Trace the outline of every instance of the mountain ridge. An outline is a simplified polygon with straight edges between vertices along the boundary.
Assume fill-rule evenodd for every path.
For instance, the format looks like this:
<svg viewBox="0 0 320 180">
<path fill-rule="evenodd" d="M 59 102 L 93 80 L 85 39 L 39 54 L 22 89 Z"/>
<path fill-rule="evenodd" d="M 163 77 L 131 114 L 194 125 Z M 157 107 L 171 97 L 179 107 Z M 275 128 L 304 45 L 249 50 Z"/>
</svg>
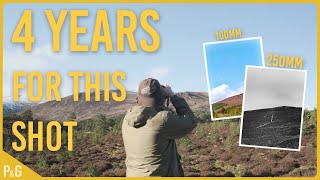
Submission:
<svg viewBox="0 0 320 180">
<path fill-rule="evenodd" d="M 31 107 L 37 104 L 32 102 L 27 98 L 27 97 L 19 95 L 18 100 L 19 101 L 14 101 L 13 96 L 7 96 L 3 97 L 3 114 L 4 116 L 10 114 L 15 113 L 19 113 L 17 112 L 23 111 L 30 108 Z"/>
<path fill-rule="evenodd" d="M 30 108 L 33 114 L 34 118 L 41 120 L 48 120 L 65 121 L 71 113 L 76 113 L 76 120 L 79 121 L 88 119 L 93 118 L 99 114 L 103 114 L 109 116 L 114 116 L 119 115 L 124 113 L 131 107 L 136 104 L 136 98 L 137 92 L 127 91 L 127 96 L 125 100 L 121 102 L 116 102 L 110 98 L 110 101 L 103 101 L 104 95 L 104 91 L 100 91 L 100 98 L 102 101 L 94 101 L 95 93 L 91 92 L 90 97 L 91 101 L 85 101 L 85 92 L 79 93 L 79 101 L 74 103 L 73 95 L 67 96 L 63 98 L 59 102 L 54 100 L 35 105 Z M 175 93 L 179 96 L 185 98 L 190 107 L 194 111 L 209 111 L 209 105 L 208 94 L 205 92 L 194 92 L 186 91 L 188 92 L 183 92 Z M 169 107 L 173 108 L 171 102 Z"/>
<path fill-rule="evenodd" d="M 219 101 L 220 102 L 215 102 L 218 103 L 222 103 L 227 104 L 231 106 L 238 105 L 242 104 L 243 94 L 243 93 L 235 95 L 234 95 Z"/>
<path fill-rule="evenodd" d="M 257 111 L 272 110 L 277 111 L 285 109 L 302 109 L 302 107 L 288 106 L 277 106 L 275 107 L 265 108 L 259 109 L 247 110 L 244 112 L 252 112 Z"/>
</svg>

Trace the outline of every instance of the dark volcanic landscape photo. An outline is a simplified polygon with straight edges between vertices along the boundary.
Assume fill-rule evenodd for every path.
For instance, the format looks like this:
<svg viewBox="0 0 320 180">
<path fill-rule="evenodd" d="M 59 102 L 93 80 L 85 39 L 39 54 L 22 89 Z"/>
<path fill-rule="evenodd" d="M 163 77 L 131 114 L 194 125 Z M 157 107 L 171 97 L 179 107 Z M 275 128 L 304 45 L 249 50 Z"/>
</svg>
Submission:
<svg viewBox="0 0 320 180">
<path fill-rule="evenodd" d="M 243 101 L 243 109 L 241 129 L 239 142 L 240 146 L 266 148 L 286 150 L 299 151 L 301 150 L 301 141 L 302 127 L 304 104 L 304 99 L 307 71 L 275 68 L 261 67 L 247 66 L 246 69 L 244 100 Z"/>
<path fill-rule="evenodd" d="M 278 107 L 266 109 L 262 109 L 249 111 L 244 111 L 243 124 L 241 144 L 245 145 L 250 145 L 263 146 L 284 148 L 295 149 L 299 148 L 300 131 L 301 127 L 301 118 L 302 108 L 283 106 L 282 107 Z"/>
</svg>

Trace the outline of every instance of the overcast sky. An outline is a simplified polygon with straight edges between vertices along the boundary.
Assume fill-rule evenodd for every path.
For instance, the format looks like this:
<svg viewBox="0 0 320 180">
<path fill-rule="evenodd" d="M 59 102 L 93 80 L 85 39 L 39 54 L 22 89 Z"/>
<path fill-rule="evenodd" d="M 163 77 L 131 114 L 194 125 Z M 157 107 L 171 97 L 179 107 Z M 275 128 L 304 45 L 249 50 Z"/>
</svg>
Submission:
<svg viewBox="0 0 320 180">
<path fill-rule="evenodd" d="M 281 106 L 285 106 L 302 107 L 303 102 L 304 86 L 306 72 L 300 71 L 285 70 L 270 68 L 253 67 L 247 66 L 247 76 L 245 93 L 245 102 L 244 109 L 245 111 L 249 110 L 269 108 Z"/>
<path fill-rule="evenodd" d="M 58 71 L 62 77 L 60 92 L 62 97 L 72 94 L 72 79 L 67 76 L 68 71 L 111 72 L 118 71 L 126 72 L 127 78 L 123 83 L 127 90 L 136 90 L 141 79 L 148 77 L 158 78 L 160 82 L 172 85 L 173 91 L 208 91 L 203 49 L 203 43 L 216 41 L 215 32 L 235 28 L 241 28 L 243 38 L 262 36 L 265 57 L 267 61 L 267 54 L 273 53 L 303 57 L 303 69 L 308 70 L 308 83 L 306 97 L 306 106 L 312 108 L 316 106 L 316 86 L 317 18 L 317 7 L 313 4 L 189 4 L 182 5 L 178 4 L 82 4 L 5 4 L 4 8 L 3 45 L 3 96 L 13 96 L 13 71 L 39 71 L 44 74 L 49 71 Z M 61 31 L 61 52 L 55 54 L 51 49 L 51 30 L 44 12 L 47 9 L 52 9 L 56 19 L 61 9 L 89 9 L 89 16 L 79 18 L 79 25 L 87 27 L 87 34 L 79 36 L 79 42 L 90 45 L 92 37 L 97 9 L 107 9 L 112 38 L 116 42 L 116 9 L 130 9 L 138 15 L 145 9 L 154 9 L 159 12 L 160 20 L 156 22 L 151 22 L 153 27 L 158 31 L 161 38 L 161 46 L 156 53 L 146 53 L 141 51 L 134 53 L 128 51 L 108 53 L 103 50 L 105 46 L 101 46 L 98 52 L 76 53 L 69 53 L 69 41 L 70 19 L 69 12 Z M 12 35 L 24 9 L 32 9 L 33 17 L 33 33 L 35 40 L 32 53 L 25 53 L 21 43 L 15 44 L 11 42 Z M 233 87 L 229 84 L 221 84 L 220 89 L 223 93 L 238 92 L 240 86 Z M 135 36 L 137 40 L 148 37 L 139 25 Z M 83 78 L 80 85 L 80 91 L 84 91 Z M 22 95 L 26 95 L 26 88 L 18 92 Z M 26 77 L 20 80 L 25 83 Z"/>
</svg>

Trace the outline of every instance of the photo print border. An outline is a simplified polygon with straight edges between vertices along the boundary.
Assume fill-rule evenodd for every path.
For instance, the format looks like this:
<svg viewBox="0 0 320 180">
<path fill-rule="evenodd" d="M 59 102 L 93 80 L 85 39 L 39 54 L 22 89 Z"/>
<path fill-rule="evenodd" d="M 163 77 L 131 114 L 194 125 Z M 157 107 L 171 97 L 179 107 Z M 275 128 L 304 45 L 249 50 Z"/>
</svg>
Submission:
<svg viewBox="0 0 320 180">
<path fill-rule="evenodd" d="M 240 125 L 239 144 L 239 146 L 244 147 L 250 147 L 267 149 L 282 150 L 296 151 L 300 151 L 301 149 L 301 145 L 303 126 L 303 119 L 305 104 L 306 87 L 307 83 L 307 70 L 288 69 L 284 68 L 268 67 L 255 66 L 247 65 L 246 68 L 245 74 L 244 89 L 243 102 L 242 107 L 242 111 Z M 304 80 L 303 95 L 302 102 L 301 106 L 302 110 L 300 118 L 300 124 L 299 141 L 299 145 L 298 149 L 288 148 L 276 147 L 264 146 L 256 145 L 252 145 L 242 144 L 242 134 L 243 126 L 244 110 L 246 93 L 247 77 L 247 73 L 249 68 L 256 68 L 273 70 L 284 71 L 292 71 L 297 72 L 304 73 Z"/>
<path fill-rule="evenodd" d="M 261 35 L 257 37 L 253 37 L 247 38 L 236 39 L 221 41 L 209 42 L 203 43 L 203 51 L 205 64 L 206 76 L 208 91 L 209 100 L 210 112 L 211 119 L 212 121 L 219 120 L 224 120 L 229 119 L 240 118 L 242 117 L 241 114 L 237 116 L 222 117 L 218 118 L 214 118 L 213 115 L 212 104 L 210 91 L 211 91 L 209 76 L 209 72 L 207 60 L 206 53 L 206 47 L 207 45 L 211 45 L 220 44 L 237 42 L 242 41 L 254 40 L 258 40 L 260 41 L 261 55 L 262 66 L 260 67 L 265 67 L 264 54 L 262 39 Z M 243 68 L 245 69 L 246 67 L 244 66 Z M 244 78 L 243 78 L 244 80 L 246 79 Z M 244 81 L 243 82 L 244 84 Z M 244 91 L 243 92 L 244 94 Z M 243 105 L 243 102 L 242 103 Z"/>
</svg>

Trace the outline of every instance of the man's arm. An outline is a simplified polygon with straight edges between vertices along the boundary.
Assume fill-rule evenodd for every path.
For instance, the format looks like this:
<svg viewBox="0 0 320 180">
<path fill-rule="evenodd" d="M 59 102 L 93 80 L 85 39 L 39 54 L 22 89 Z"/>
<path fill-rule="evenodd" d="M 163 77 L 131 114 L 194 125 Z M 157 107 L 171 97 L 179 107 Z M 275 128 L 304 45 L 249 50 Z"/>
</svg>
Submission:
<svg viewBox="0 0 320 180">
<path fill-rule="evenodd" d="M 174 95 L 170 98 L 172 103 L 176 110 L 177 114 L 172 113 L 168 112 L 167 116 L 167 120 L 164 122 L 163 127 L 163 134 L 165 138 L 170 139 L 175 139 L 180 138 L 188 134 L 189 133 L 196 127 L 197 123 L 196 119 L 193 113 L 187 103 L 183 98 L 176 96 L 178 95 Z"/>
</svg>

